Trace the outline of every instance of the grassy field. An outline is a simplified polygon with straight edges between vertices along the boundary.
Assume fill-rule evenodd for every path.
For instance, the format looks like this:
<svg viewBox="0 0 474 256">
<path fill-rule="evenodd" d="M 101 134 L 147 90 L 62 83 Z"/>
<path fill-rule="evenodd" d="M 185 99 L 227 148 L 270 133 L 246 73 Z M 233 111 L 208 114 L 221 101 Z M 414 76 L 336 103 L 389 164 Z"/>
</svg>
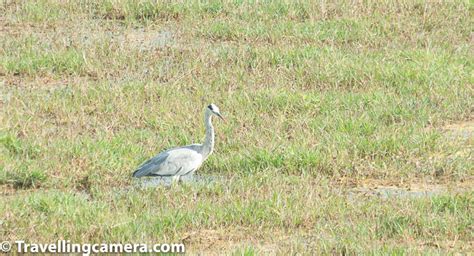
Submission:
<svg viewBox="0 0 474 256">
<path fill-rule="evenodd" d="M 79 243 L 122 242 L 162 243 L 184 242 L 189 253 L 250 255 L 257 254 L 424 254 L 469 253 L 474 251 L 474 195 L 473 136 L 474 132 L 473 19 L 473 1 L 257 1 L 192 1 L 178 4 L 165 1 L 4 1 L 0 2 L 0 194 L 0 240 L 21 240 L 50 243 L 63 238 Z M 222 176 L 222 180 L 208 185 L 189 184 L 151 189 L 137 189 L 130 175 L 138 165 L 163 149 L 201 141 L 204 135 L 203 110 L 210 102 L 218 105 L 228 122 L 215 122 L 217 134 L 215 152 L 197 173 L 201 175 Z M 386 189 L 406 191 L 398 196 L 381 196 Z M 413 190 L 430 196 L 413 196 Z"/>
</svg>

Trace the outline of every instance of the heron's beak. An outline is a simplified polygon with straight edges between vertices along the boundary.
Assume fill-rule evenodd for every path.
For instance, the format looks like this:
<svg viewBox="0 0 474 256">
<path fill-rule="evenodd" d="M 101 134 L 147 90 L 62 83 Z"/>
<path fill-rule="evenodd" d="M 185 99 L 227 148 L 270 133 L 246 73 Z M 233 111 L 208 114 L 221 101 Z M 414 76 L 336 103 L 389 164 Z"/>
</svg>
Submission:
<svg viewBox="0 0 474 256">
<path fill-rule="evenodd" d="M 215 114 L 225 122 L 226 121 L 223 116 L 219 113 L 217 113 Z"/>
</svg>

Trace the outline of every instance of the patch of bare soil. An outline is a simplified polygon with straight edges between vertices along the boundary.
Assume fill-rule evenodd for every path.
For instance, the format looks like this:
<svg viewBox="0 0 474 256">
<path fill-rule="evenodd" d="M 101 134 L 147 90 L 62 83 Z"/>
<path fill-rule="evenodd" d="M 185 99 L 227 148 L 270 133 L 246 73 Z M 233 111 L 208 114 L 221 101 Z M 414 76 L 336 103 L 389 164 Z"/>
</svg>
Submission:
<svg viewBox="0 0 474 256">
<path fill-rule="evenodd" d="M 474 249 L 474 241 L 470 241 L 468 242 L 464 241 L 452 240 L 448 240 L 446 241 L 439 241 L 425 242 L 418 244 L 418 247 L 422 250 L 424 250 L 428 248 L 433 248 L 445 250 L 449 251 L 468 252 L 472 252 Z M 465 254 L 458 254 L 460 255 L 464 255 Z M 467 254 L 465 255 L 470 255 L 471 254 Z"/>
<path fill-rule="evenodd" d="M 425 183 L 421 182 L 399 183 L 390 183 L 386 181 L 368 180 L 358 184 L 349 190 L 349 197 L 353 197 L 357 195 L 369 196 L 373 196 L 387 199 L 388 198 L 412 198 L 429 197 L 447 193 L 458 193 L 472 190 L 474 187 L 474 179 L 467 179 L 460 182 L 439 183 L 435 184 L 427 182 Z"/>
<path fill-rule="evenodd" d="M 64 88 L 70 85 L 82 85 L 87 83 L 93 80 L 87 77 L 75 77 L 67 75 L 59 78 L 54 77 L 45 75 L 32 77 L 24 76 L 9 75 L 4 77 L 5 78 L 3 82 L 5 86 L 16 88 L 21 88 L 29 90 L 36 89 L 51 89 Z"/>
<path fill-rule="evenodd" d="M 137 48 L 141 50 L 151 50 L 163 48 L 173 46 L 175 43 L 175 33 L 170 30 L 164 29 L 159 31 L 155 30 L 148 31 L 143 29 L 136 29 L 129 32 L 124 35 L 126 43 L 131 46 Z"/>
<path fill-rule="evenodd" d="M 244 250 L 250 246 L 254 249 L 263 254 L 276 255 L 282 244 L 288 241 L 293 237 L 276 230 L 271 237 L 267 234 L 259 234 L 259 230 L 242 229 L 244 228 L 234 229 L 228 229 L 210 230 L 199 230 L 190 232 L 185 234 L 182 239 L 182 242 L 186 245 L 187 253 L 205 255 L 219 255 L 226 254 L 240 250 Z"/>
<path fill-rule="evenodd" d="M 450 124 L 443 127 L 443 130 L 460 135 L 464 136 L 467 135 L 471 137 L 474 133 L 474 120 L 470 120 L 466 121 L 455 123 Z"/>
<path fill-rule="evenodd" d="M 449 193 L 460 193 L 473 190 L 474 186 L 474 179 L 470 178 L 457 182 L 453 182 L 445 181 L 441 183 L 435 183 L 428 181 L 414 181 L 406 182 L 369 179 L 366 179 L 354 182 L 348 192 L 350 198 L 351 198 L 357 195 L 368 196 L 373 196 L 383 198 L 390 198 L 394 197 L 399 198 L 412 198 L 429 197 Z"/>
<path fill-rule="evenodd" d="M 372 196 L 383 198 L 397 197 L 400 198 L 411 198 L 428 197 L 446 193 L 456 193 L 468 191 L 472 191 L 474 188 L 474 179 L 472 177 L 458 182 L 449 180 L 437 180 L 436 182 L 419 180 L 401 181 L 380 180 L 372 179 L 352 180 L 339 182 L 352 188 L 349 191 L 349 196 L 352 197 L 357 195 Z M 444 126 L 441 129 L 447 137 L 455 140 L 463 140 L 465 143 L 459 153 L 466 154 L 471 154 L 472 150 L 474 129 L 474 119 L 462 122 L 454 123 Z"/>
<path fill-rule="evenodd" d="M 458 141 L 460 140 L 464 142 L 465 144 L 465 150 L 461 150 L 465 153 L 471 153 L 474 143 L 474 119 L 466 121 L 455 123 L 450 124 L 443 127 L 442 130 L 447 138 Z"/>
</svg>

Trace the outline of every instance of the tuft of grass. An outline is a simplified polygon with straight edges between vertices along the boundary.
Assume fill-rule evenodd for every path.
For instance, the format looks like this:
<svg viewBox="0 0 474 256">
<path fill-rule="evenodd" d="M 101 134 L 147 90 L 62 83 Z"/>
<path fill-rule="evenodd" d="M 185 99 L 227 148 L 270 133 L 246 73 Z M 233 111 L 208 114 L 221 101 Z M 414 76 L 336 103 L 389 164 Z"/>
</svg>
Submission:
<svg viewBox="0 0 474 256">
<path fill-rule="evenodd" d="M 62 8 L 60 4 L 45 0 L 39 0 L 41 1 L 29 2 L 12 3 L 10 4 L 16 7 L 16 18 L 21 21 L 30 21 L 34 23 L 39 23 L 55 21 L 63 19 L 67 16 L 67 12 Z"/>
<path fill-rule="evenodd" d="M 41 150 L 39 146 L 29 141 L 23 140 L 12 134 L 8 133 L 2 133 L 0 136 L 0 144 L 4 150 L 5 148 L 6 152 L 15 157 L 26 159 L 33 159 L 39 156 Z"/>
<path fill-rule="evenodd" d="M 419 235 L 421 227 L 416 221 L 409 217 L 405 216 L 386 216 L 381 218 L 379 230 L 377 232 L 379 239 L 386 237 L 391 238 L 395 236 L 400 236 L 408 234 L 415 236 Z"/>
<path fill-rule="evenodd" d="M 452 214 L 455 214 L 459 212 L 463 212 L 464 210 L 468 211 L 472 210 L 474 205 L 473 198 L 468 195 L 448 195 L 444 196 L 432 198 L 431 204 L 434 211 L 441 213 L 448 212 Z"/>
<path fill-rule="evenodd" d="M 15 56 L 5 56 L 0 59 L 0 65 L 7 74 L 22 75 L 26 74 L 30 75 L 35 74 L 53 73 L 60 74 L 76 74 L 84 72 L 85 60 L 85 56 L 79 51 L 74 49 L 64 50 L 65 51 L 54 52 L 30 50 L 20 52 Z"/>
<path fill-rule="evenodd" d="M 245 248 L 240 248 L 235 250 L 232 254 L 232 255 L 249 256 L 257 255 L 257 254 L 256 250 L 252 247 L 243 247 Z"/>
<path fill-rule="evenodd" d="M 4 166 L 0 177 L 0 184 L 5 185 L 3 184 L 12 185 L 16 189 L 26 189 L 37 188 L 41 186 L 47 179 L 45 172 L 38 170 L 29 168 L 25 165 L 18 169 L 7 170 Z"/>
</svg>

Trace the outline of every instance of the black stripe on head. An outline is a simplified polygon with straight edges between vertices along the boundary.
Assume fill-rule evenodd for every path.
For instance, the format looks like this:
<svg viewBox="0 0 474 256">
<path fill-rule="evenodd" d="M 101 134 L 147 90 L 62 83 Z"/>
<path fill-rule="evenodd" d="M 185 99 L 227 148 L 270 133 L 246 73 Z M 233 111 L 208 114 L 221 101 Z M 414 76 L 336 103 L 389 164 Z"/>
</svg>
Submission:
<svg viewBox="0 0 474 256">
<path fill-rule="evenodd" d="M 207 107 L 212 111 L 214 111 L 212 104 Z"/>
</svg>

